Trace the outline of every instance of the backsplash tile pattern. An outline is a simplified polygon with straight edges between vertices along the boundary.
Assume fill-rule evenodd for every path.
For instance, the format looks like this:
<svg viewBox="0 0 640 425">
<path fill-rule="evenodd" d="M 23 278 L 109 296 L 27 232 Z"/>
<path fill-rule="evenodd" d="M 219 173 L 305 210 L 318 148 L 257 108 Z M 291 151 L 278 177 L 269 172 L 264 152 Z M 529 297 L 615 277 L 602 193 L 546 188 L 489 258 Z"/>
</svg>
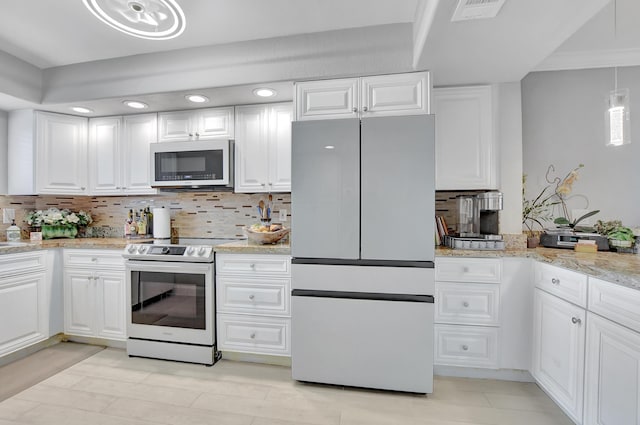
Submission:
<svg viewBox="0 0 640 425">
<path fill-rule="evenodd" d="M 170 209 L 172 225 L 180 237 L 214 237 L 227 238 L 244 237 L 242 227 L 259 221 L 257 207 L 260 200 L 267 202 L 268 194 L 238 194 L 227 192 L 165 192 L 157 195 L 93 197 L 77 196 L 0 196 L 0 208 L 14 208 L 16 213 L 16 223 L 26 231 L 25 215 L 31 210 L 54 207 L 89 211 L 94 221 L 90 228 L 89 236 L 100 237 L 122 237 L 124 233 L 124 225 L 129 209 L 139 210 L 149 206 L 150 208 L 163 207 Z M 273 222 L 279 222 L 278 218 L 280 209 L 286 209 L 288 218 L 285 224 L 289 228 L 291 217 L 291 196 L 287 193 L 273 194 L 273 209 L 272 214 Z M 9 224 L 0 224 L 1 240 L 7 236 L 5 231 Z"/>
</svg>

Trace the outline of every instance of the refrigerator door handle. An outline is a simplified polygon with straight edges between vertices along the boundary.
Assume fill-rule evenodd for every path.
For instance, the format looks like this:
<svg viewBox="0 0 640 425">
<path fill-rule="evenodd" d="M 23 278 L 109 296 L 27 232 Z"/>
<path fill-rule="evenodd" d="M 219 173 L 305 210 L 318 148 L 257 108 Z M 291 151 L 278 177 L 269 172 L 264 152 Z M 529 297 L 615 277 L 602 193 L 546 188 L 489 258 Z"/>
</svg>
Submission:
<svg viewBox="0 0 640 425">
<path fill-rule="evenodd" d="M 434 297 L 430 295 L 398 294 L 361 292 L 337 291 L 292 289 L 292 296 L 304 297 L 325 298 L 351 299 L 358 300 L 392 301 L 428 303 L 433 304 L 434 302 Z"/>
</svg>

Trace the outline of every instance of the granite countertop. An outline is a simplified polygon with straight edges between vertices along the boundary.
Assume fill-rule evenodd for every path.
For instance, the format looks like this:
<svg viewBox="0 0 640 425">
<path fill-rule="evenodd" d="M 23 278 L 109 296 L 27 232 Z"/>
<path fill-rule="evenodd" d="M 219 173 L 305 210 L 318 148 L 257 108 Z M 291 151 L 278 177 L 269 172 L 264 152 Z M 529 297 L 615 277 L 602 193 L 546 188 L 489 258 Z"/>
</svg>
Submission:
<svg viewBox="0 0 640 425">
<path fill-rule="evenodd" d="M 435 250 L 436 257 L 448 257 L 503 258 L 513 257 L 520 258 L 529 258 L 561 267 L 640 290 L 640 255 L 609 252 L 587 253 L 578 253 L 568 249 L 543 248 L 529 249 L 514 249 L 490 251 L 452 249 L 440 247 Z M 0 255 L 5 254 L 55 248 L 100 249 L 124 249 L 128 243 L 143 242 L 152 239 L 104 238 L 78 238 L 76 239 L 56 239 L 39 242 L 22 241 L 18 244 L 12 244 L 0 245 Z M 290 255 L 291 250 L 289 242 L 265 245 L 254 244 L 246 240 L 239 240 L 215 246 L 215 252 L 220 253 L 255 254 L 271 254 Z"/>
<path fill-rule="evenodd" d="M 538 261 L 561 267 L 636 289 L 640 289 L 640 255 L 609 252 L 586 253 L 565 249 L 547 248 L 541 247 L 530 249 L 498 250 L 494 251 L 464 250 L 445 248 L 439 247 L 436 251 L 436 257 L 441 256 L 488 258 L 495 257 L 503 258 L 510 257 L 531 258 Z"/>
</svg>

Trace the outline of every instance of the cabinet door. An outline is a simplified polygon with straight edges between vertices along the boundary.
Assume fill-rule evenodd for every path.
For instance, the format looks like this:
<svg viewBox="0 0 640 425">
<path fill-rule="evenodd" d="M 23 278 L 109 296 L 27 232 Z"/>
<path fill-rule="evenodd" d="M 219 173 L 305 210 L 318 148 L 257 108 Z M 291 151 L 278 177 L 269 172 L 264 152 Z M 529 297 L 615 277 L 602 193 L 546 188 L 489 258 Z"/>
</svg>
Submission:
<svg viewBox="0 0 640 425">
<path fill-rule="evenodd" d="M 160 113 L 158 115 L 158 121 L 157 138 L 158 142 L 184 141 L 192 139 L 194 135 L 194 111 L 178 111 L 180 112 Z"/>
<path fill-rule="evenodd" d="M 436 116 L 436 190 L 446 190 L 497 189 L 496 172 L 496 147 L 494 139 L 491 86 L 479 86 L 477 87 L 441 88 L 433 90 L 433 110 Z"/>
<path fill-rule="evenodd" d="M 269 128 L 268 135 L 269 157 L 269 172 L 268 183 L 270 191 L 279 192 L 291 192 L 291 125 L 293 112 L 291 103 L 285 104 L 272 105 L 269 109 Z"/>
<path fill-rule="evenodd" d="M 100 272 L 96 286 L 96 312 L 97 316 L 95 332 L 97 336 L 111 339 L 122 340 L 126 340 L 126 312 L 125 307 L 126 303 L 125 290 L 125 274 L 122 272 Z"/>
<path fill-rule="evenodd" d="M 269 163 L 267 138 L 268 124 L 268 109 L 265 105 L 239 106 L 236 111 L 236 148 L 235 192 L 263 192 L 268 190 L 267 184 Z"/>
<path fill-rule="evenodd" d="M 127 194 L 154 194 L 158 192 L 150 186 L 151 173 L 150 166 L 150 144 L 157 140 L 157 114 L 143 114 L 124 117 L 123 125 L 122 158 L 122 162 L 124 169 L 124 192 Z"/>
<path fill-rule="evenodd" d="M 7 354 L 47 338 L 48 334 L 48 318 L 49 314 L 46 296 L 46 278 L 44 272 L 16 276 L 8 277 L 0 279 L 0 356 Z"/>
<path fill-rule="evenodd" d="M 234 107 L 225 107 L 221 108 L 205 109 L 198 111 L 194 118 L 194 138 L 199 140 L 216 139 L 234 139 Z"/>
<path fill-rule="evenodd" d="M 82 195 L 87 193 L 87 118 L 40 112 L 36 112 L 36 148 L 37 152 L 36 173 L 36 192 L 44 194 L 71 194 Z"/>
<path fill-rule="evenodd" d="M 89 161 L 89 192 L 93 195 L 113 195 L 122 193 L 121 156 L 120 147 L 121 143 L 122 119 L 119 117 L 109 117 L 107 118 L 93 118 L 89 120 L 89 141 L 88 145 Z"/>
<path fill-rule="evenodd" d="M 585 380 L 585 408 L 584 425 L 636 425 L 640 424 L 640 413 L 638 408 L 640 404 L 640 334 L 612 322 L 589 312 L 587 327 L 587 340 Z"/>
<path fill-rule="evenodd" d="M 534 330 L 532 374 L 536 380 L 556 402 L 577 424 L 582 421 L 583 398 L 585 331 L 585 310 L 536 288 L 534 298 Z"/>
<path fill-rule="evenodd" d="M 296 83 L 295 87 L 296 95 L 296 121 L 325 119 L 348 118 L 354 118 L 359 116 L 359 79 L 355 78 L 349 79 L 339 79 Z"/>
<path fill-rule="evenodd" d="M 361 78 L 361 93 L 362 117 L 375 116 L 404 115 L 429 114 L 429 74 L 425 72 L 412 73 L 366 77 Z"/>
<path fill-rule="evenodd" d="M 95 328 L 95 289 L 96 281 L 93 271 L 68 269 L 64 273 L 64 295 L 65 333 L 74 335 L 93 336 Z"/>
</svg>

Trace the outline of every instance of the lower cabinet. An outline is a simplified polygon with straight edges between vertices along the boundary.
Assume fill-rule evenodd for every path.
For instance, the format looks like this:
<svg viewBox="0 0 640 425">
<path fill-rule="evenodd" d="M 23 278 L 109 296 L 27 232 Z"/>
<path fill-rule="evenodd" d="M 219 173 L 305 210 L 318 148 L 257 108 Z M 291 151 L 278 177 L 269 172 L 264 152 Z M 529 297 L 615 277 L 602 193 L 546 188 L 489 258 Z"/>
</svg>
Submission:
<svg viewBox="0 0 640 425">
<path fill-rule="evenodd" d="M 48 338 L 49 310 L 49 305 L 47 293 L 47 282 L 44 252 L 35 252 L 3 255 L 0 259 L 0 357 Z"/>
<path fill-rule="evenodd" d="M 290 257 L 277 255 L 216 254 L 216 296 L 217 318 L 217 337 L 218 349 L 225 351 L 283 356 L 290 356 L 290 337 L 291 331 L 290 294 L 291 290 Z"/>
<path fill-rule="evenodd" d="M 65 250 L 64 259 L 64 316 L 65 334 L 72 335 L 102 338 L 116 340 L 126 340 L 125 282 L 124 263 L 120 251 L 90 250 Z"/>
<path fill-rule="evenodd" d="M 538 383 L 576 423 L 581 423 L 583 406 L 583 392 L 584 384 L 583 375 L 585 355 L 585 325 L 586 313 L 584 309 L 537 288 L 534 295 L 534 322 L 532 374 Z"/>
</svg>

